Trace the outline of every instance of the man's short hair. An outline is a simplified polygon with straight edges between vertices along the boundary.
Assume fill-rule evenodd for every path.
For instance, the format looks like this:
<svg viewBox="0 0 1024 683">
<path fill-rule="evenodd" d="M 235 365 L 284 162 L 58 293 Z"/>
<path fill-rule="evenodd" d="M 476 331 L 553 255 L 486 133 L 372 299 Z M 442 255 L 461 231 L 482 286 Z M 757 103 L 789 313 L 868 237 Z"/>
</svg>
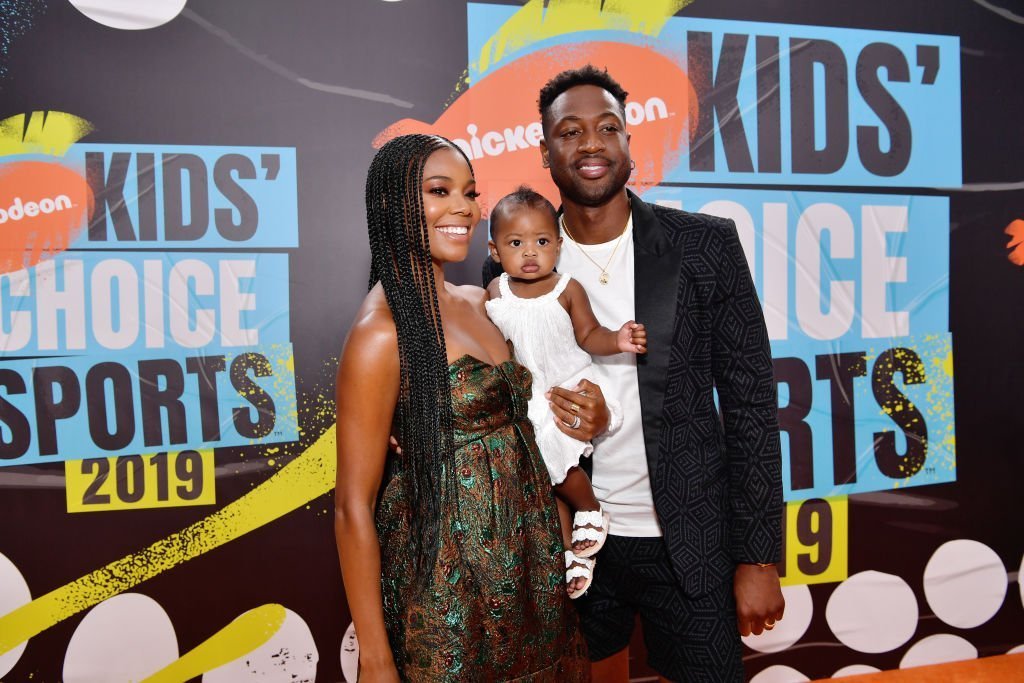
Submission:
<svg viewBox="0 0 1024 683">
<path fill-rule="evenodd" d="M 491 239 L 497 234 L 498 226 L 502 219 L 516 209 L 524 207 L 544 212 L 549 214 L 553 223 L 557 226 L 557 211 L 551 202 L 542 195 L 523 183 L 511 193 L 502 198 L 493 208 L 490 215 L 490 223 L 489 228 Z"/>
<path fill-rule="evenodd" d="M 549 80 L 540 91 L 538 102 L 540 115 L 543 123 L 548 110 L 555 99 L 563 93 L 571 88 L 582 85 L 593 85 L 601 88 L 608 92 L 618 103 L 624 119 L 625 115 L 625 102 L 628 94 L 616 80 L 608 74 L 607 69 L 599 69 L 591 64 L 587 64 L 582 67 L 561 72 Z"/>
</svg>

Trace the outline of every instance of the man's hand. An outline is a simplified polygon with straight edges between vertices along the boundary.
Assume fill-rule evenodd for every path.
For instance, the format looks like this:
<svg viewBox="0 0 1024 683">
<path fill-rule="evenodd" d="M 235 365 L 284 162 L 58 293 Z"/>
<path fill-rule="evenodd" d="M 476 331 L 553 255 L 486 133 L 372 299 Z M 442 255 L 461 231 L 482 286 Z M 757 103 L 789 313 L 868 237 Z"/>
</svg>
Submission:
<svg viewBox="0 0 1024 683">
<path fill-rule="evenodd" d="M 778 575 L 775 565 L 763 566 L 753 564 L 739 564 L 736 569 L 734 580 L 734 593 L 736 601 L 738 630 L 742 636 L 759 635 L 765 630 L 771 630 L 777 621 L 782 619 L 785 606 L 785 601 L 782 594 Z"/>
<path fill-rule="evenodd" d="M 646 353 L 647 349 L 647 333 L 644 325 L 631 320 L 623 325 L 616 334 L 616 343 L 619 351 L 641 354 Z"/>
<path fill-rule="evenodd" d="M 558 387 L 551 388 L 546 394 L 558 429 L 568 435 L 581 441 L 588 441 L 601 434 L 607 429 L 610 419 L 610 414 L 600 387 L 585 379 L 579 382 L 572 391 Z"/>
</svg>

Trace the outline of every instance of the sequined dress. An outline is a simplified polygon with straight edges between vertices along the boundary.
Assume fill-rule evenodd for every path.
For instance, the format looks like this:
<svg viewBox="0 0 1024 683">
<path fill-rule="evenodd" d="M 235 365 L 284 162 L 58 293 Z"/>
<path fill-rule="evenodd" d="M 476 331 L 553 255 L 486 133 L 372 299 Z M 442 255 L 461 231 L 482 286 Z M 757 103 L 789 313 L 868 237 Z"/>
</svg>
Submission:
<svg viewBox="0 0 1024 683">
<path fill-rule="evenodd" d="M 413 601 L 409 505 L 402 493 L 400 470 L 387 484 L 378 507 L 377 526 L 381 547 L 385 620 L 391 644 L 403 681 L 583 681 L 589 678 L 585 646 L 565 590 L 563 550 L 554 498 L 546 469 L 537 451 L 527 411 L 531 382 L 529 370 L 512 360 L 494 366 L 467 355 L 449 365 L 455 427 L 457 491 L 442 503 L 442 545 L 429 587 Z"/>
</svg>

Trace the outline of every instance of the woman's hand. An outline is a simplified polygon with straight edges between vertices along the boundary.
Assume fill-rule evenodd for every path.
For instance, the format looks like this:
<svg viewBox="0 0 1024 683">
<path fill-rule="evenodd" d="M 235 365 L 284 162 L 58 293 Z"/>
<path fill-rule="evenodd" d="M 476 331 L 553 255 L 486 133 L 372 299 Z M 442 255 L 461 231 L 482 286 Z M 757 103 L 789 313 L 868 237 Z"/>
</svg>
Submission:
<svg viewBox="0 0 1024 683">
<path fill-rule="evenodd" d="M 610 414 L 602 392 L 599 386 L 583 378 L 572 391 L 559 387 L 553 387 L 546 393 L 558 430 L 580 441 L 589 441 L 607 430 L 610 419 Z"/>
</svg>

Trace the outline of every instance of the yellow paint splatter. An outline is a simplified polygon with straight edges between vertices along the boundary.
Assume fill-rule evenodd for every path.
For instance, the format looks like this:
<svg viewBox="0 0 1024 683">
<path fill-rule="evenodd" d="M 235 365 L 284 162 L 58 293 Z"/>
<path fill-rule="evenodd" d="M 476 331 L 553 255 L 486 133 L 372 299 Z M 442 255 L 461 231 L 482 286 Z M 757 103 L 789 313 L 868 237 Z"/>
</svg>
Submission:
<svg viewBox="0 0 1024 683">
<path fill-rule="evenodd" d="M 145 679 L 140 683 L 181 683 L 235 660 L 251 652 L 265 643 L 279 630 L 286 617 L 286 609 L 280 604 L 267 604 L 245 612 L 212 636 L 174 662 Z"/>
<path fill-rule="evenodd" d="M 645 0 L 641 2 L 624 0 L 549 0 L 546 9 L 543 0 L 530 0 L 503 24 L 484 45 L 474 66 L 479 72 L 483 72 L 531 44 L 567 33 L 600 30 L 621 30 L 655 37 L 669 18 L 695 0 Z"/>
<path fill-rule="evenodd" d="M 298 457 L 250 492 L 204 519 L 137 552 L 115 561 L 44 595 L 0 618 L 0 655 L 46 629 L 75 614 L 275 520 L 333 489 L 335 482 L 335 429 L 332 425 Z"/>
<path fill-rule="evenodd" d="M 37 111 L 30 114 L 19 114 L 0 121 L 0 156 L 22 154 L 44 154 L 62 157 L 73 144 L 94 130 L 93 125 L 88 121 L 72 114 L 54 111 Z"/>
</svg>

